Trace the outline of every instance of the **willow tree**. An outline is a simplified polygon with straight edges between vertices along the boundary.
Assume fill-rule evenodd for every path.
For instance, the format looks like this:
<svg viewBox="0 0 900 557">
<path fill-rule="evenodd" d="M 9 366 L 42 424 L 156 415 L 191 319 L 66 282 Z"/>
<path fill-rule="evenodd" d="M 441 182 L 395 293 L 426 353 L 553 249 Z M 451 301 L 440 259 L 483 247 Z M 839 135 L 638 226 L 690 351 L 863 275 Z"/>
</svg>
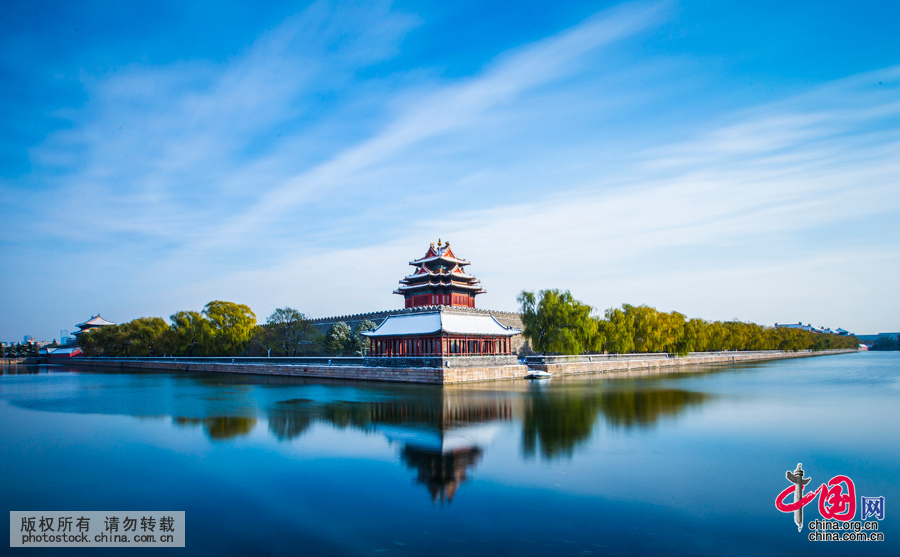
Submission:
<svg viewBox="0 0 900 557">
<path fill-rule="evenodd" d="M 145 317 L 136 319 L 119 326 L 123 329 L 128 341 L 126 355 L 131 356 L 164 356 L 172 351 L 172 330 L 162 318 L 156 317 Z"/>
<path fill-rule="evenodd" d="M 521 305 L 522 319 L 524 327 L 523 336 L 529 339 L 534 350 L 545 354 L 549 352 L 568 354 L 577 354 L 600 349 L 604 340 L 596 319 L 592 318 L 592 307 L 574 299 L 570 292 L 553 289 L 540 291 L 539 296 L 527 291 L 521 292 L 517 299 Z"/>
<path fill-rule="evenodd" d="M 615 308 L 611 308 L 606 310 L 604 319 L 599 322 L 599 327 L 604 340 L 603 349 L 608 352 L 613 353 L 626 353 L 634 351 L 634 317 L 626 314 L 622 309 Z"/>
<path fill-rule="evenodd" d="M 624 304 L 623 309 L 626 315 L 633 319 L 634 327 L 634 352 L 675 352 L 681 339 L 684 335 L 685 315 L 677 312 L 667 313 L 658 311 L 654 308 L 645 305 L 635 306 Z"/>
<path fill-rule="evenodd" d="M 224 301 L 212 301 L 205 306 L 203 313 L 212 325 L 213 333 L 211 338 L 212 344 L 212 353 L 216 355 L 233 355 L 242 353 L 251 339 L 256 323 L 256 316 L 248 306 Z"/>
<path fill-rule="evenodd" d="M 177 354 L 190 356 L 222 356 L 243 354 L 249 342 L 256 326 L 256 316 L 248 306 L 224 301 L 212 301 L 207 304 L 202 312 L 190 311 L 181 311 L 171 316 L 173 343 Z"/>
<path fill-rule="evenodd" d="M 311 344 L 316 341 L 319 336 L 318 331 L 309 322 L 302 313 L 295 309 L 288 307 L 276 309 L 268 318 L 263 328 L 264 345 L 268 348 L 278 348 L 287 356 L 296 356 L 303 346 Z"/>
<path fill-rule="evenodd" d="M 213 332 L 212 325 L 206 317 L 197 311 L 180 311 L 170 317 L 172 324 L 174 353 L 185 356 L 202 356 L 211 355 L 211 340 Z"/>
</svg>

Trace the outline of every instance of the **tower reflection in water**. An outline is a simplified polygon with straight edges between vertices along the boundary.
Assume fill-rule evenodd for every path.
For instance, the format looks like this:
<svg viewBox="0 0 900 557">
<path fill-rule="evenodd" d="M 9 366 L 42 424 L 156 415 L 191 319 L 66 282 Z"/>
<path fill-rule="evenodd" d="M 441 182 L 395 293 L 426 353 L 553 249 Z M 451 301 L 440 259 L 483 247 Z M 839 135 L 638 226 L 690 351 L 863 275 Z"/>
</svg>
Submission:
<svg viewBox="0 0 900 557">
<path fill-rule="evenodd" d="M 504 422 L 520 422 L 523 455 L 527 458 L 571 458 L 579 446 L 588 442 L 601 416 L 608 427 L 632 429 L 652 428 L 666 417 L 675 417 L 691 407 L 699 406 L 711 397 L 707 394 L 674 389 L 638 388 L 628 384 L 608 383 L 602 386 L 562 382 L 556 385 L 533 385 L 512 390 L 495 390 L 466 387 L 395 391 L 360 389 L 353 392 L 354 401 L 304 398 L 294 398 L 260 405 L 267 414 L 268 429 L 279 441 L 301 437 L 314 423 L 326 423 L 339 428 L 354 428 L 381 435 L 400 447 L 399 459 L 415 473 L 415 481 L 425 487 L 434 502 L 451 502 L 493 440 L 504 428 Z M 173 418 L 177 425 L 202 425 L 211 440 L 216 441 L 248 434 L 256 424 L 256 417 L 211 417 L 204 418 Z"/>
<path fill-rule="evenodd" d="M 426 487 L 433 501 L 451 502 L 461 484 L 466 481 L 468 470 L 476 465 L 484 451 L 501 427 L 500 422 L 513 420 L 518 397 L 509 395 L 502 396 L 445 390 L 435 390 L 426 395 L 371 401 L 352 402 L 342 401 L 322 404 L 306 399 L 295 399 L 281 402 L 269 413 L 269 428 L 280 440 L 297 437 L 315 421 L 323 421 L 339 427 L 354 427 L 379 433 L 401 447 L 400 460 L 416 473 L 416 482 Z"/>
</svg>

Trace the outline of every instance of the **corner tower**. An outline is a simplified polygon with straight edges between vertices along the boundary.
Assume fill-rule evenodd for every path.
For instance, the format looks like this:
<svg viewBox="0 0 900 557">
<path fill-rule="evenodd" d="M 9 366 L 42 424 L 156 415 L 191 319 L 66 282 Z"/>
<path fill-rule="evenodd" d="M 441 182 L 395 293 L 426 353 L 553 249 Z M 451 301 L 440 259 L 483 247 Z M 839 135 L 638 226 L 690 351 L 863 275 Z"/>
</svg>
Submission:
<svg viewBox="0 0 900 557">
<path fill-rule="evenodd" d="M 448 243 L 442 243 L 440 238 L 436 246 L 433 242 L 424 256 L 408 263 L 416 269 L 413 273 L 400 280 L 400 285 L 394 293 L 404 296 L 406 308 L 429 306 L 454 306 L 475 308 L 475 296 L 485 292 L 480 286 L 480 282 L 473 276 L 466 273 L 464 267 L 471 264 L 467 261 L 456 257 Z"/>
</svg>

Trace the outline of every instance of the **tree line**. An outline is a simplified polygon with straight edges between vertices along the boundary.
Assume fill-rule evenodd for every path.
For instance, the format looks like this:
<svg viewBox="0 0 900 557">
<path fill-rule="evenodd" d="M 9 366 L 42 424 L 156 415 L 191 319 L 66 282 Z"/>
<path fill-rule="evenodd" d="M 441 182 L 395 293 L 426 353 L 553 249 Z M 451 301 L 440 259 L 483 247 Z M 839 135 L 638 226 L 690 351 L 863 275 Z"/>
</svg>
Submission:
<svg viewBox="0 0 900 557">
<path fill-rule="evenodd" d="M 534 350 L 540 353 L 580 354 L 589 353 L 643 353 L 664 352 L 682 355 L 695 352 L 747 350 L 783 350 L 788 351 L 838 349 L 856 349 L 859 342 L 857 337 L 818 333 L 791 328 L 778 328 L 738 321 L 708 321 L 696 318 L 689 318 L 678 312 L 665 313 L 645 305 L 636 306 L 628 304 L 605 310 L 602 317 L 596 315 L 592 307 L 573 298 L 570 292 L 553 289 L 536 293 L 524 291 L 518 296 L 524 327 L 523 335 L 530 341 Z"/>
<path fill-rule="evenodd" d="M 29 342 L 29 343 L 4 344 L 0 343 L 0 356 L 8 358 L 14 358 L 35 357 L 39 356 L 39 350 L 36 343 Z"/>
<path fill-rule="evenodd" d="M 246 305 L 223 301 L 211 301 L 200 311 L 180 311 L 170 316 L 170 323 L 159 317 L 143 317 L 122 324 L 91 329 L 78 336 L 78 345 L 87 356 L 127 357 L 194 356 L 358 356 L 367 354 L 368 340 L 360 333 L 376 327 L 372 321 L 364 321 L 353 330 L 344 322 L 335 323 L 323 336 L 299 310 L 288 307 L 276 309 L 263 324 L 258 324 L 255 313 Z"/>
<path fill-rule="evenodd" d="M 870 347 L 870 350 L 879 351 L 895 351 L 900 350 L 900 335 L 895 335 L 885 334 L 878 337 Z"/>
</svg>

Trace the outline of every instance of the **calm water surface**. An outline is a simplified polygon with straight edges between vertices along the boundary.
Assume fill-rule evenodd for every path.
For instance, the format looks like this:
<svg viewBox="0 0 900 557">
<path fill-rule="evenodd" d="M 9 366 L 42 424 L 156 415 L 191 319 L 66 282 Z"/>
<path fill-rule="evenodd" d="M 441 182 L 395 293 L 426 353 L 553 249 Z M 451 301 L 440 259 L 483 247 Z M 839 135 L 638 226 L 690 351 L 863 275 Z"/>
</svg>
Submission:
<svg viewBox="0 0 900 557">
<path fill-rule="evenodd" d="M 900 554 L 900 353 L 859 353 L 638 378 L 585 377 L 491 383 L 451 388 L 204 374 L 84 373 L 61 367 L 14 368 L 0 377 L 0 419 L 3 451 L 0 457 L 0 498 L 9 510 L 186 510 L 186 554 L 483 555 L 697 555 Z M 885 496 L 884 543 L 810 542 L 774 504 L 776 494 L 789 485 L 784 474 L 800 461 L 815 487 L 839 473 L 854 479 L 858 496 Z M 18 550 L 22 554 L 61 553 L 68 550 Z M 806 507 L 806 520 L 819 517 L 815 504 Z"/>
</svg>

